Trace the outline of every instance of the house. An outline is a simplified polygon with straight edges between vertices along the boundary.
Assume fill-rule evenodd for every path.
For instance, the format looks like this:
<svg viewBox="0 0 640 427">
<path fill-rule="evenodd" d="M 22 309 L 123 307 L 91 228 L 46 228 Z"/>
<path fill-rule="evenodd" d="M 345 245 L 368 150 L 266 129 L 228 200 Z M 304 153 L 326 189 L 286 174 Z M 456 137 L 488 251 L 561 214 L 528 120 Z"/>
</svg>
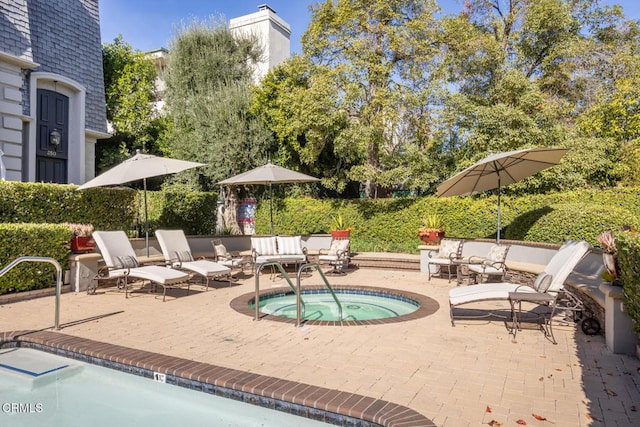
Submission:
<svg viewBox="0 0 640 427">
<path fill-rule="evenodd" d="M 29 182 L 82 183 L 94 177 L 95 145 L 98 139 L 108 138 L 103 73 L 98 0 L 0 0 L 0 145 L 7 180 Z"/>
</svg>

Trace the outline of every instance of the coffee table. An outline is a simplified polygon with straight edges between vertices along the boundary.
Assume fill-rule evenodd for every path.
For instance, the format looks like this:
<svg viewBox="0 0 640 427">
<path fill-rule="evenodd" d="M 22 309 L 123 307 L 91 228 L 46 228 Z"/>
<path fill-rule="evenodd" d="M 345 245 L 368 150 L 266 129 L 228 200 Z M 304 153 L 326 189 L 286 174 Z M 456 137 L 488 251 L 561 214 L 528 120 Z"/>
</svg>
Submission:
<svg viewBox="0 0 640 427">
<path fill-rule="evenodd" d="M 517 330 L 521 330 L 520 323 L 522 311 L 521 306 L 522 302 L 525 301 L 547 306 L 548 310 L 543 314 L 538 316 L 542 318 L 543 322 L 541 326 L 546 337 L 550 337 L 554 345 L 557 343 L 553 334 L 551 318 L 555 308 L 553 306 L 556 298 L 548 293 L 530 292 L 509 292 L 509 299 L 511 307 L 512 324 L 510 333 L 512 333 L 515 339 Z M 518 306 L 518 310 L 515 309 L 516 303 Z"/>
</svg>

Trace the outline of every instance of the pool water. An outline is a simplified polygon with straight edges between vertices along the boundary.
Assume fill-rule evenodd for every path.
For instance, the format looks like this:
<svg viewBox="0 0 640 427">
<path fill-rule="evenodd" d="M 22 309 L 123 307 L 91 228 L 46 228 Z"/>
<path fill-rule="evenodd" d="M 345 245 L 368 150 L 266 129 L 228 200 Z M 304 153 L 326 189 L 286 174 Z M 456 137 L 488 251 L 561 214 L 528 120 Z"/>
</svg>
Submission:
<svg viewBox="0 0 640 427">
<path fill-rule="evenodd" d="M 163 426 L 325 426 L 329 424 L 258 406 L 180 387 L 31 349 L 20 348 L 0 350 L 0 426 Z"/>
<path fill-rule="evenodd" d="M 335 301 L 328 291 L 302 291 L 301 297 L 304 303 L 304 320 L 320 320 L 329 321 L 352 320 L 361 321 L 396 317 L 414 312 L 419 308 L 419 304 L 415 301 L 405 297 L 372 291 L 354 291 L 347 289 L 334 290 L 342 307 L 342 319 L 340 319 L 339 310 Z M 296 296 L 292 293 L 260 296 L 260 312 L 293 319 L 297 318 L 296 309 Z"/>
</svg>

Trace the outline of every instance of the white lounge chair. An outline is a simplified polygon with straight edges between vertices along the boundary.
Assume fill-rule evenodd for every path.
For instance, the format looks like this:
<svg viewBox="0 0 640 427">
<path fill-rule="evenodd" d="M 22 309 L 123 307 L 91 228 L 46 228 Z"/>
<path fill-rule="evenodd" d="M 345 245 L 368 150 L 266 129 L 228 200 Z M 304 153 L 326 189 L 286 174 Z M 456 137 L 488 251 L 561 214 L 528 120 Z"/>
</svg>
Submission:
<svg viewBox="0 0 640 427">
<path fill-rule="evenodd" d="M 155 235 L 160 245 L 165 261 L 171 267 L 176 269 L 189 271 L 198 274 L 206 279 L 206 288 L 208 291 L 210 279 L 217 279 L 225 276 L 231 286 L 231 269 L 219 263 L 205 259 L 195 260 L 192 254 L 187 238 L 182 230 L 156 230 Z"/>
<path fill-rule="evenodd" d="M 509 283 L 487 283 L 451 289 L 449 293 L 450 313 L 452 325 L 454 324 L 454 308 L 469 303 L 498 300 L 509 301 L 509 292 L 548 293 L 556 297 L 563 288 L 564 283 L 569 275 L 580 261 L 587 253 L 591 247 L 584 241 L 567 241 L 551 259 L 543 271 L 537 278 L 533 286 Z"/>
<path fill-rule="evenodd" d="M 187 295 L 189 291 L 189 275 L 183 272 L 160 266 L 139 266 L 136 255 L 131 244 L 124 231 L 95 231 L 92 235 L 105 262 L 107 269 L 107 277 L 123 279 L 125 292 L 125 297 L 128 297 L 128 279 L 133 278 L 150 282 L 163 287 L 163 301 L 165 300 L 167 288 L 187 287 Z"/>
</svg>

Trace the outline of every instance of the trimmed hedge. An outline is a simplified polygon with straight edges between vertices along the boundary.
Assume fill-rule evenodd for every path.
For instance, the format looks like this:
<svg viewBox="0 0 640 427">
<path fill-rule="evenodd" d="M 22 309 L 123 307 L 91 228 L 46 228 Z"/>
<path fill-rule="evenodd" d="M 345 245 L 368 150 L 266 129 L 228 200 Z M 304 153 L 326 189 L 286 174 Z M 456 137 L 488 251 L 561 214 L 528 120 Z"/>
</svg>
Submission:
<svg viewBox="0 0 640 427">
<path fill-rule="evenodd" d="M 452 237 L 475 238 L 495 238 L 497 226 L 497 196 L 484 196 L 439 198 L 434 196 L 415 198 L 365 200 L 320 200 L 309 198 L 287 198 L 274 200 L 274 230 L 276 234 L 330 233 L 333 215 L 341 213 L 348 226 L 356 228 L 351 233 L 353 250 L 417 253 L 417 246 L 421 243 L 417 236 L 417 231 L 426 215 L 436 213 L 444 220 L 446 235 Z M 597 235 L 604 230 L 617 230 L 624 224 L 637 227 L 640 216 L 640 189 L 635 188 L 603 190 L 587 190 L 518 197 L 502 196 L 501 207 L 502 238 L 509 239 L 561 243 L 567 239 L 585 240 L 597 247 Z M 259 203 L 256 215 L 256 234 L 269 234 L 269 200 L 264 200 Z"/>
<path fill-rule="evenodd" d="M 69 268 L 67 257 L 69 253 L 69 228 L 60 224 L 14 224 L 0 223 L 0 264 L 4 267 L 19 256 L 31 256 L 50 257 L 56 259 L 61 266 L 63 272 Z M 23 262 L 15 267 L 6 274 L 0 278 L 0 295 L 5 293 L 31 290 L 55 286 L 55 267 L 48 263 L 41 263 Z"/>
<path fill-rule="evenodd" d="M 636 335 L 640 336 L 640 263 L 637 262 L 640 258 L 640 234 L 632 232 L 620 232 L 615 234 L 616 240 L 618 262 L 620 267 L 620 277 L 624 287 L 625 309 L 631 318 Z"/>
</svg>

